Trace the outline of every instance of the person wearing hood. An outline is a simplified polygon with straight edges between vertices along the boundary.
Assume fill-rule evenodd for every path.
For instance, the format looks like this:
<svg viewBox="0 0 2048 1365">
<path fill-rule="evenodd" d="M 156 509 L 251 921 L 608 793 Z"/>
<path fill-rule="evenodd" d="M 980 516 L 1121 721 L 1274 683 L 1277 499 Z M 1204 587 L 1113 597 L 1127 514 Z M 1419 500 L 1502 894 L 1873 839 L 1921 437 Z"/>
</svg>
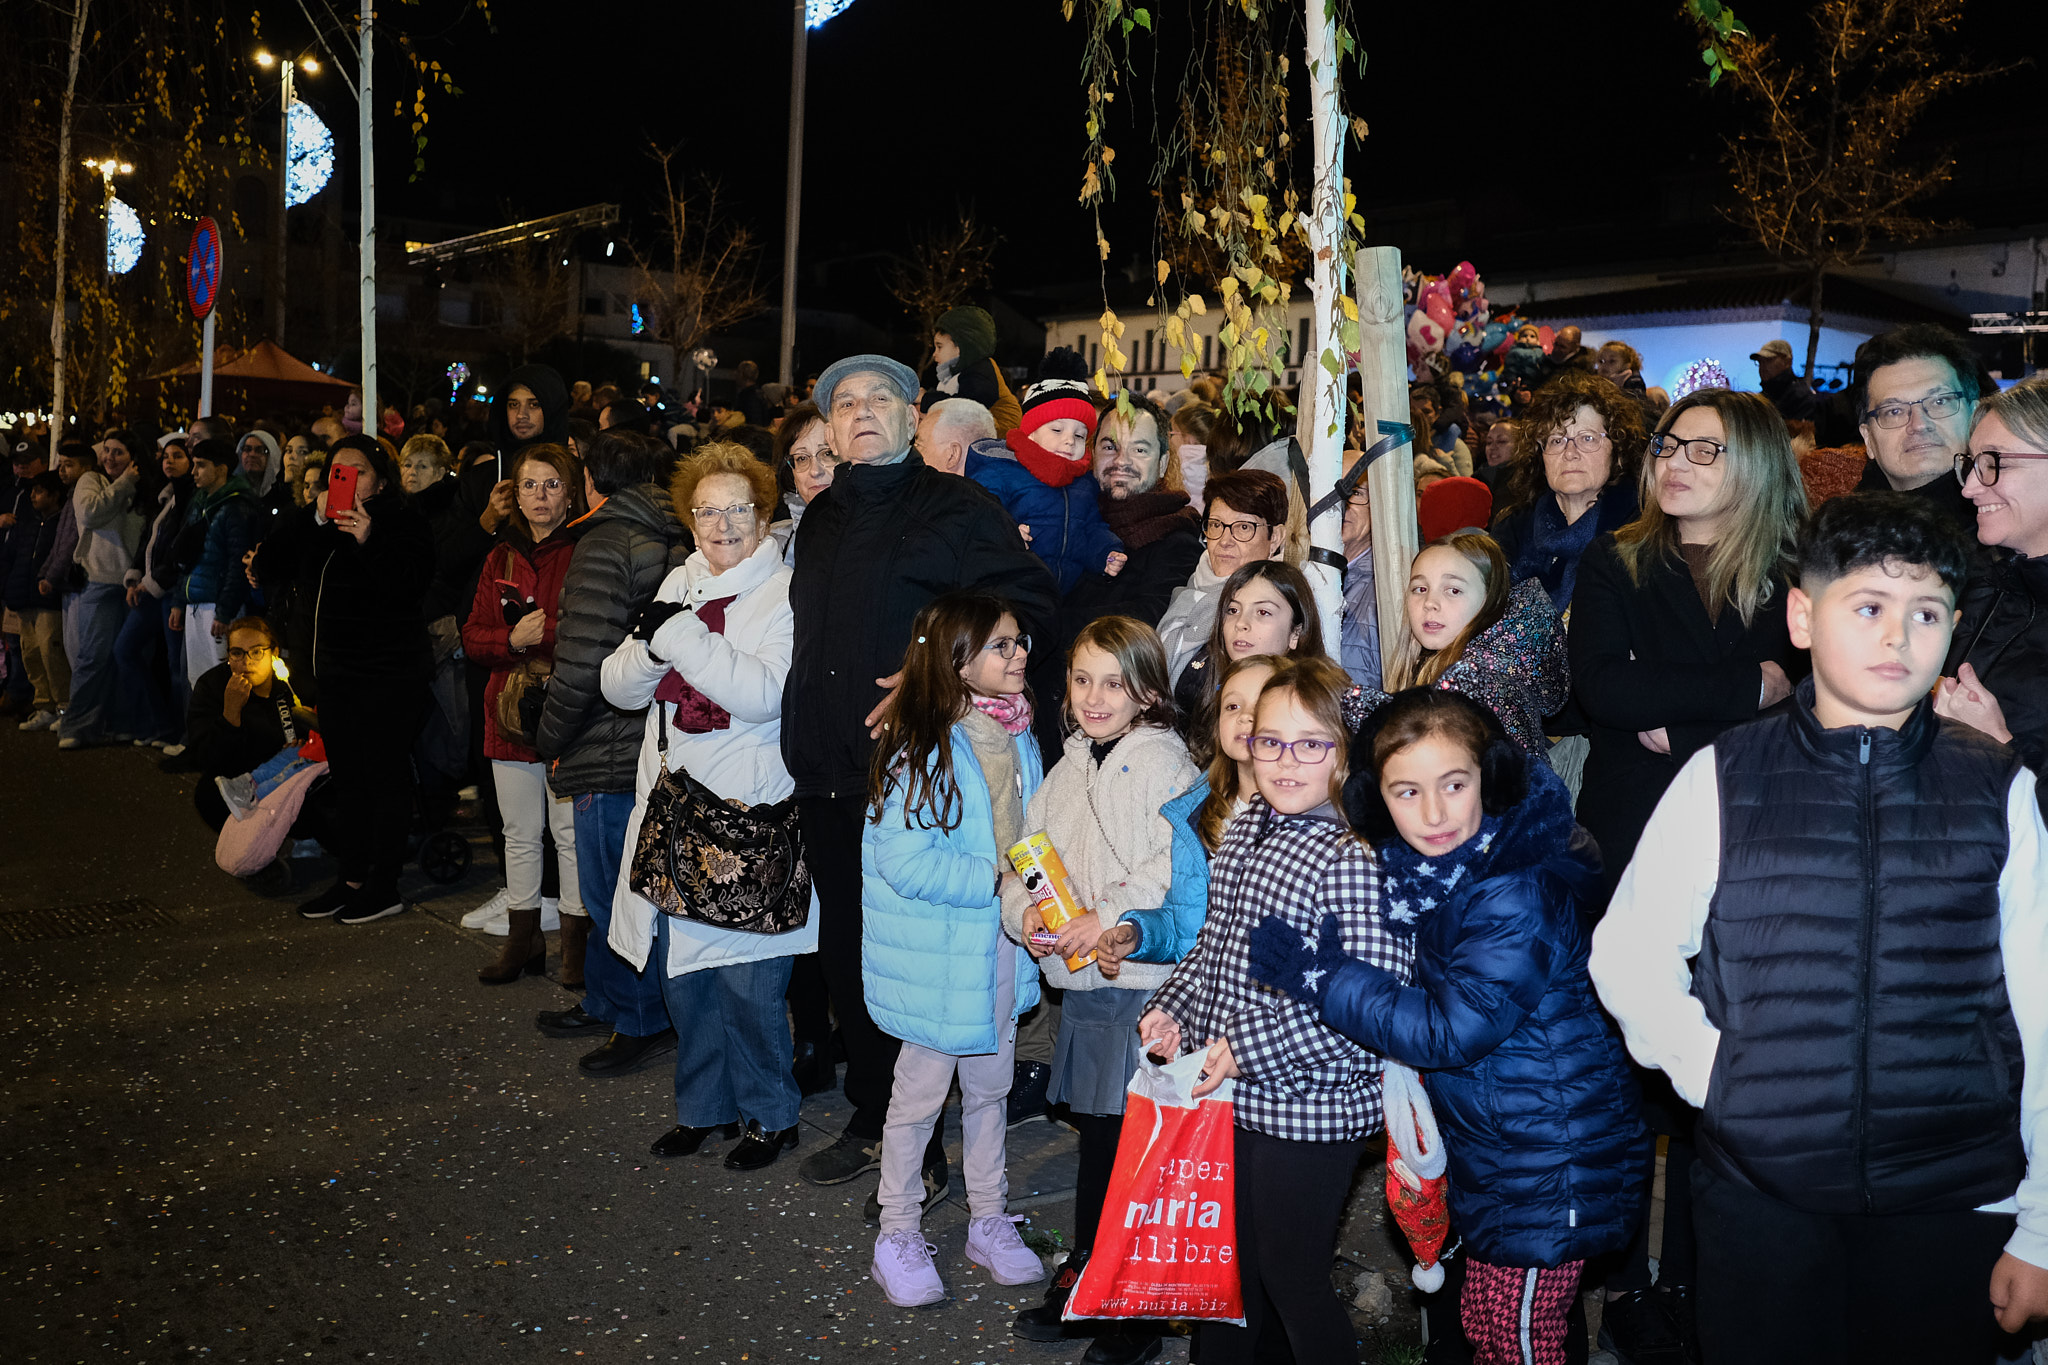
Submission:
<svg viewBox="0 0 2048 1365">
<path fill-rule="evenodd" d="M 1099 489 L 1090 472 L 1090 448 L 1098 418 L 1086 379 L 1085 362 L 1069 347 L 1050 352 L 1041 367 L 1041 381 L 1026 390 L 1019 423 L 1004 439 L 977 441 L 968 453 L 964 473 L 996 496 L 1033 549 L 1051 570 L 1062 596 L 1088 571 L 1118 574 L 1127 558 L 1122 543 L 1108 530 L 1097 502 Z"/>
<path fill-rule="evenodd" d="M 179 744 L 189 703 L 190 683 L 184 664 L 182 637 L 169 631 L 169 616 L 174 604 L 172 592 L 177 576 L 173 552 L 183 525 L 187 507 L 196 492 L 190 456 L 182 442 L 162 445 L 159 459 L 163 479 L 134 564 L 125 575 L 127 615 L 115 643 L 117 682 L 114 729 L 131 734 L 136 745 L 168 749 Z"/>
<path fill-rule="evenodd" d="M 237 448 L 241 474 L 246 481 L 257 504 L 265 513 L 264 521 L 291 509 L 293 502 L 290 490 L 282 478 L 284 463 L 282 449 L 277 437 L 269 431 L 254 427 L 240 437 Z"/>
<path fill-rule="evenodd" d="M 314 683 L 335 808 L 348 814 L 335 834 L 338 875 L 334 886 L 299 907 L 300 917 L 357 925 L 400 913 L 406 908 L 397 886 L 414 812 L 413 746 L 426 705 L 432 653 L 419 606 L 430 580 L 434 553 L 429 526 L 400 493 L 394 452 L 378 438 L 350 435 L 335 445 L 330 464 L 357 469 L 356 507 L 328 515 L 329 492 L 282 520 L 259 548 L 253 567 L 259 582 L 290 581 L 309 618 L 310 670 L 294 670 L 294 688 L 304 697 L 308 678 Z"/>
<path fill-rule="evenodd" d="M 566 444 L 569 401 L 566 383 L 552 367 L 536 364 L 514 368 L 500 384 L 489 411 L 490 438 L 508 463 L 502 473 L 508 477 L 512 473 L 509 462 L 526 445 L 539 442 L 557 445 Z"/>
<path fill-rule="evenodd" d="M 234 449 L 225 441 L 210 439 L 199 442 L 190 455 L 195 490 L 173 553 L 176 574 L 169 628 L 182 633 L 188 685 L 225 660 L 225 638 L 227 625 L 242 614 L 250 589 L 243 567 L 243 556 L 257 540 L 256 529 L 261 512 L 252 488 L 240 469 Z"/>
<path fill-rule="evenodd" d="M 576 532 L 570 529 L 584 511 L 583 471 L 564 446 L 548 443 L 525 444 L 512 471 L 517 481 L 518 507 L 502 546 L 489 555 L 462 632 L 463 649 L 472 662 L 490 670 L 484 700 L 485 750 L 503 824 L 507 886 L 508 939 L 499 958 L 477 974 L 484 984 L 505 984 L 545 969 L 546 942 L 542 928 L 542 841 L 552 837 L 562 873 L 561 920 L 584 913 L 575 886 L 574 809 L 548 783 L 547 767 L 520 728 L 510 731 L 500 716 L 499 698 L 516 673 L 553 670 L 562 588 L 574 549 Z"/>
<path fill-rule="evenodd" d="M 1312 936 L 1271 915 L 1250 934 L 1251 976 L 1316 1009 L 1322 1023 L 1403 1067 L 1426 1073 L 1426 1089 L 1448 1159 L 1448 1203 L 1453 1224 L 1467 1247 L 1461 1323 L 1484 1361 L 1562 1360 L 1567 1317 L 1585 1260 L 1626 1246 L 1648 1195 L 1650 1145 L 1621 1039 L 1596 1002 L 1589 974 L 1589 908 L 1599 891 L 1598 850 L 1575 823 L 1563 781 L 1509 736 L 1485 706 L 1455 692 L 1422 686 L 1399 694 L 1377 711 L 1357 742 L 1343 801 L 1355 827 L 1373 846 L 1382 874 L 1381 916 L 1389 932 L 1414 942 L 1413 983 L 1345 952 L 1334 915 Z M 1423 1156 L 1390 1119 L 1389 1128 L 1412 1161 Z"/>
<path fill-rule="evenodd" d="M 972 399 L 991 412 L 998 437 L 1006 436 L 1021 422 L 1021 408 L 992 358 L 997 339 L 994 320 L 986 310 L 968 304 L 947 310 L 937 321 L 934 334 L 932 379 L 924 384 L 923 409 L 928 411 L 936 402 L 955 397 Z"/>
<path fill-rule="evenodd" d="M 134 506 L 141 476 L 131 452 L 138 443 L 129 431 L 107 431 L 98 448 L 98 464 L 78 477 L 70 498 L 79 535 L 73 562 L 83 569 L 85 581 L 74 606 L 76 647 L 71 654 L 71 701 L 58 728 L 60 749 L 75 749 L 103 741 L 111 735 L 107 723 L 116 688 L 114 645 L 125 616 L 125 577 L 141 539 L 144 519 Z"/>
<path fill-rule="evenodd" d="M 576 526 L 577 538 L 560 590 L 553 672 L 535 740 L 535 751 L 549 766 L 549 786 L 574 806 L 576 865 L 585 917 L 562 917 L 562 985 L 585 990 L 580 1005 L 540 1014 L 536 1026 L 551 1036 L 604 1038 L 603 1044 L 579 1063 L 586 1074 L 623 1074 L 672 1035 L 659 977 L 628 969 L 606 944 L 633 805 L 646 713 L 613 706 L 603 696 L 602 669 L 670 571 L 683 561 L 684 532 L 670 497 L 651 481 L 656 465 L 651 441 L 627 432 L 607 431 L 587 443 L 582 464 L 585 498 L 591 509 Z"/>
</svg>

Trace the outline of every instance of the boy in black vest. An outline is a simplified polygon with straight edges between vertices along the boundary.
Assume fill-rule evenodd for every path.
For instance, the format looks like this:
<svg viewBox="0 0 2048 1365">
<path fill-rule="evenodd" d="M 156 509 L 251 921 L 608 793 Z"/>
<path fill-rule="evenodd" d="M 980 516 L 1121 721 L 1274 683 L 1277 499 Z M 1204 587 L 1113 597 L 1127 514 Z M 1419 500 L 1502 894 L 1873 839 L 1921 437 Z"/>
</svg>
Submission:
<svg viewBox="0 0 2048 1365">
<path fill-rule="evenodd" d="M 1813 673 L 1783 712 L 1725 733 L 1688 762 L 1658 805 L 1594 940 L 1590 974 L 1639 1061 L 1666 1070 L 1680 1096 L 1701 1108 L 1694 1179 L 1699 1339 L 1709 1365 L 1868 1361 L 1989 1362 L 1999 1335 L 2048 1314 L 2048 1180 L 2028 1169 L 2048 1101 L 2048 869 L 2034 777 L 2002 743 L 1934 714 L 1930 696 L 1948 647 L 1968 551 L 1954 527 L 1918 498 L 1870 492 L 1825 503 L 1806 530 L 1787 607 L 1792 642 L 1811 651 Z"/>
</svg>

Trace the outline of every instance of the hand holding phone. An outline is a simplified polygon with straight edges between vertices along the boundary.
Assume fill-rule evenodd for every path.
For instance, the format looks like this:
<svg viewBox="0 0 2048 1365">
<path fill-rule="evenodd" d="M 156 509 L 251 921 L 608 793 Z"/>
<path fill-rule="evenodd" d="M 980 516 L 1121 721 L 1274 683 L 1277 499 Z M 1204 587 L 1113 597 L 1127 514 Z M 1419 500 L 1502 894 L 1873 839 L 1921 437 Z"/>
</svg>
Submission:
<svg viewBox="0 0 2048 1365">
<path fill-rule="evenodd" d="M 337 463 L 331 466 L 328 475 L 327 502 L 325 516 L 332 521 L 339 513 L 355 511 L 357 482 L 359 471 L 355 465 Z"/>
</svg>

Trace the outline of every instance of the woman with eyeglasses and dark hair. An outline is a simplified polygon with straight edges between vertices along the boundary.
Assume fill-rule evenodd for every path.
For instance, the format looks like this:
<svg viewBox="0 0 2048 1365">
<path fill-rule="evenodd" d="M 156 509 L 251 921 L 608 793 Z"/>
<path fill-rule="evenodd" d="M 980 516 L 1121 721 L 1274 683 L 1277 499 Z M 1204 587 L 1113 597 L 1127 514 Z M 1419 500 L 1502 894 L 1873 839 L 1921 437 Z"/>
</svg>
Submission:
<svg viewBox="0 0 2048 1365">
<path fill-rule="evenodd" d="M 1594 540 L 1579 564 L 1567 646 L 1574 695 L 1590 724 L 1591 741 L 1576 812 L 1601 849 L 1602 879 L 1587 906 L 1601 913 L 1633 854 L 1647 819 L 1685 761 L 1719 734 L 1786 700 L 1807 666 L 1789 638 L 1786 614 L 1790 554 L 1808 502 L 1785 424 L 1768 400 L 1754 393 L 1704 388 L 1672 404 L 1648 444 L 1640 488 L 1642 511 L 1634 521 Z M 1689 1189 L 1692 1113 L 1655 1073 L 1644 1073 L 1646 1119 L 1670 1138 L 1664 1246 L 1656 1289 L 1650 1285 L 1646 1212 L 1624 1263 L 1609 1277 L 1602 1340 L 1633 1359 L 1683 1333 L 1694 1257 Z"/>
<path fill-rule="evenodd" d="M 570 528 L 585 512 L 582 465 L 561 445 L 541 441 L 523 447 L 508 471 L 517 501 L 505 535 L 486 558 L 461 636 L 466 657 L 491 671 L 484 693 L 485 751 L 504 826 L 508 935 L 500 957 L 477 974 L 484 984 L 503 984 L 545 970 L 546 942 L 541 922 L 542 842 L 552 837 L 560 869 L 560 914 L 585 914 L 577 884 L 572 804 L 555 796 L 547 781 L 547 768 L 531 745 L 533 729 L 507 726 L 500 697 L 517 676 L 552 672 L 562 588 L 578 536 Z"/>
<path fill-rule="evenodd" d="M 1971 725 L 2012 746 L 2038 775 L 2048 760 L 2048 696 L 2041 685 L 2048 676 L 2048 378 L 2036 376 L 1988 396 L 1979 403 L 1966 452 L 1952 458 L 1956 478 L 1975 513 L 1974 533 L 1995 557 L 1988 571 L 1973 574 L 1960 605 L 1961 615 L 1937 697 L 1937 713 Z"/>
<path fill-rule="evenodd" d="M 1491 533 L 1508 561 L 1510 582 L 1538 578 L 1561 614 L 1569 609 L 1580 561 L 1596 536 L 1618 530 L 1636 517 L 1639 509 L 1638 485 L 1646 435 L 1641 404 L 1614 384 L 1599 376 L 1567 372 L 1543 388 L 1513 426 L 1514 450 L 1504 471 Z"/>
<path fill-rule="evenodd" d="M 790 515 L 767 528 L 783 547 L 784 562 L 794 566 L 795 532 L 809 504 L 830 485 L 841 461 L 831 448 L 829 427 L 815 403 L 803 402 L 790 409 L 775 433 L 774 460 L 782 503 Z"/>
</svg>

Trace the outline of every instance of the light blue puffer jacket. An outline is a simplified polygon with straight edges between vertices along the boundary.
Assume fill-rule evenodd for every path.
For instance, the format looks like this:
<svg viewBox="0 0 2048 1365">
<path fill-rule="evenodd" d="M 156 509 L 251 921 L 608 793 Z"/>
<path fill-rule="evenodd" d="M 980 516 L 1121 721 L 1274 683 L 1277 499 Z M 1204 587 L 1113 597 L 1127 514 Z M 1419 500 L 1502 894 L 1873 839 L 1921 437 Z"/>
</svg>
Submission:
<svg viewBox="0 0 2048 1365">
<path fill-rule="evenodd" d="M 1171 830 L 1172 881 L 1162 907 L 1126 912 L 1119 923 L 1135 925 L 1140 935 L 1138 946 L 1128 955 L 1128 961 L 1177 964 L 1193 947 L 1208 911 L 1209 854 L 1196 832 L 1195 823 L 1211 788 L 1206 775 L 1186 791 L 1166 802 L 1160 809 Z"/>
<path fill-rule="evenodd" d="M 955 725 L 951 734 L 953 765 L 961 796 L 961 821 L 953 830 L 921 829 L 905 818 L 901 785 L 891 791 L 879 822 L 865 823 L 862 836 L 863 906 L 862 969 L 867 1008 L 876 1025 L 892 1036 L 951 1056 L 971 1056 L 998 1051 L 995 1005 L 998 951 L 1016 953 L 1016 1014 L 1038 1003 L 1041 977 L 1026 951 L 1003 936 L 993 874 L 1003 851 L 996 849 L 989 790 L 963 726 Z M 1021 802 L 1027 804 L 1042 779 L 1041 760 L 1031 730 L 1015 737 Z"/>
</svg>

